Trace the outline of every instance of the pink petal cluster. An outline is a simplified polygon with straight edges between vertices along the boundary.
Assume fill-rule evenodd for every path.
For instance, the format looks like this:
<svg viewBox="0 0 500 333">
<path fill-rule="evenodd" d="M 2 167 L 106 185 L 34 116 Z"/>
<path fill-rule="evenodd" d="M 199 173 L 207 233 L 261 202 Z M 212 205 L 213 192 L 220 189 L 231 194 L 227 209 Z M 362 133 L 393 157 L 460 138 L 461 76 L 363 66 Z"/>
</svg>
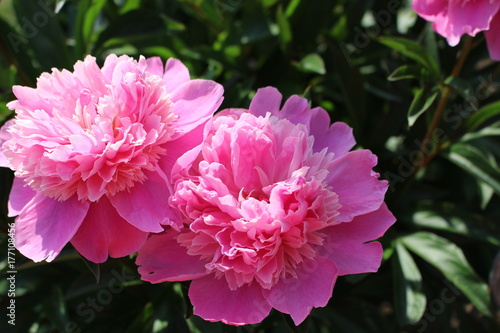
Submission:
<svg viewBox="0 0 500 333">
<path fill-rule="evenodd" d="M 139 253 L 137 262 L 142 279 L 154 283 L 193 280 L 188 293 L 196 314 L 207 320 L 239 325 L 261 322 L 274 309 L 289 314 L 297 325 L 303 321 L 314 307 L 324 307 L 328 303 L 338 276 L 377 271 L 381 263 L 382 249 L 380 243 L 371 241 L 382 236 L 395 220 L 383 202 L 388 183 L 378 179 L 379 175 L 372 170 L 378 159 L 368 150 L 349 151 L 356 144 L 351 129 L 345 123 L 337 122 L 330 126 L 330 119 L 326 111 L 320 108 L 309 109 L 307 100 L 298 96 L 290 97 L 280 110 L 282 96 L 274 87 L 259 89 L 248 110 L 232 109 L 221 111 L 206 128 L 208 134 L 204 143 L 181 156 L 173 168 L 172 175 L 175 190 L 170 198 L 171 205 L 181 211 L 185 227 L 180 230 L 169 228 L 163 233 L 151 235 Z"/>
<path fill-rule="evenodd" d="M 16 112 L 15 118 L 2 127 L 0 134 L 0 164 L 15 170 L 15 179 L 9 200 L 9 216 L 17 216 L 15 226 L 16 246 L 20 252 L 35 261 L 52 261 L 69 241 L 82 255 L 93 262 L 104 262 L 108 256 L 121 257 L 137 251 L 144 243 L 149 232 L 163 231 L 162 225 L 174 223 L 178 215 L 162 198 L 168 198 L 171 188 L 168 176 L 176 159 L 185 152 L 204 141 L 203 127 L 219 106 L 222 98 L 222 87 L 213 81 L 191 80 L 187 69 L 179 60 L 169 59 L 165 67 L 159 58 L 141 58 L 137 61 L 127 56 L 108 55 L 101 69 L 90 55 L 75 64 L 73 72 L 54 70 L 39 77 L 36 88 L 16 86 L 12 90 L 18 99 L 7 105 Z"/>
<path fill-rule="evenodd" d="M 462 35 L 467 34 L 473 36 L 484 30 L 491 58 L 496 60 L 500 60 L 500 0 L 413 0 L 412 5 L 417 14 L 428 21 L 434 22 L 433 27 L 436 32 L 447 38 L 448 43 L 453 47 L 458 44 Z"/>
</svg>

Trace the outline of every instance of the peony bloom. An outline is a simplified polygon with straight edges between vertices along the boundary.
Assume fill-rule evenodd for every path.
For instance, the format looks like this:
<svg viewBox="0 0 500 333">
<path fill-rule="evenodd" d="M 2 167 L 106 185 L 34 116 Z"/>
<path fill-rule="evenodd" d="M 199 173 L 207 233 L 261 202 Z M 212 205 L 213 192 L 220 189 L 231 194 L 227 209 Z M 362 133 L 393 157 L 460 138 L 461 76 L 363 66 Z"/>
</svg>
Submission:
<svg viewBox="0 0 500 333">
<path fill-rule="evenodd" d="M 448 42 L 451 46 L 456 46 L 459 42 L 462 35 L 467 34 L 473 36 L 484 30 L 491 58 L 496 60 L 500 60 L 500 0 L 414 0 L 412 5 L 417 14 L 428 21 L 434 22 L 433 25 L 434 30 L 446 38 Z"/>
<path fill-rule="evenodd" d="M 98 67 L 95 58 L 89 56 L 75 64 L 74 72 L 56 70 L 40 75 L 36 89 L 18 86 L 12 87 L 17 99 L 7 105 L 16 112 L 15 118 L 4 125 L 0 132 L 0 164 L 15 170 L 15 179 L 9 199 L 9 216 L 17 216 L 15 224 L 15 241 L 18 251 L 35 261 L 53 260 L 67 243 L 71 242 L 81 255 L 94 262 L 104 262 L 108 256 L 119 257 L 136 252 L 145 241 L 149 232 L 163 231 L 162 225 L 172 223 L 175 212 L 161 198 L 169 196 L 171 190 L 168 179 L 173 163 L 181 154 L 202 142 L 204 125 L 220 105 L 223 88 L 215 82 L 204 80 L 190 80 L 188 70 L 179 60 L 168 59 L 165 69 L 160 58 L 141 58 L 137 61 L 127 56 L 108 55 L 102 68 Z"/>
<path fill-rule="evenodd" d="M 171 204 L 182 212 L 185 228 L 177 231 L 167 227 L 164 233 L 151 235 L 136 259 L 142 279 L 153 283 L 192 280 L 188 293 L 196 314 L 207 320 L 239 325 L 261 322 L 272 308 L 291 315 L 297 325 L 303 321 L 314 307 L 324 307 L 331 297 L 336 278 L 342 275 L 377 271 L 381 263 L 382 248 L 379 242 L 368 242 L 380 237 L 395 220 L 383 201 L 387 186 L 372 169 L 377 164 L 377 157 L 367 150 L 348 151 L 356 144 L 350 127 L 338 121 L 329 127 L 330 119 L 326 111 L 320 108 L 310 109 L 306 100 L 298 96 L 289 98 L 280 111 L 281 95 L 276 89 L 270 87 L 258 90 L 248 110 L 232 109 L 221 111 L 207 127 L 208 136 L 204 143 L 180 157 L 173 169 L 174 193 L 170 199 Z"/>
</svg>

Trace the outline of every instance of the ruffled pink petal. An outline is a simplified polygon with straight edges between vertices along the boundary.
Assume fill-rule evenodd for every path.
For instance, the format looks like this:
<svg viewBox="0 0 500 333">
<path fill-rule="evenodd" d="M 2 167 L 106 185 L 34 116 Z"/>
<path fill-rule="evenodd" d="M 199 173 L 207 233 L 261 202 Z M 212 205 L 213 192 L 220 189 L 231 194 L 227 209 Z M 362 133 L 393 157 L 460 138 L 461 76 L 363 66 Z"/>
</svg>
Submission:
<svg viewBox="0 0 500 333">
<path fill-rule="evenodd" d="M 24 255 L 37 262 L 44 260 L 51 261 L 55 258 L 75 234 L 85 217 L 89 207 L 88 201 L 78 201 L 74 195 L 69 199 L 64 201 L 60 201 L 50 198 L 39 193 L 27 204 L 21 212 L 15 223 L 15 236 L 16 248 Z"/>
<path fill-rule="evenodd" d="M 184 64 L 180 60 L 171 58 L 166 61 L 165 70 L 163 77 L 165 84 L 166 91 L 172 91 L 184 83 L 190 80 L 190 75 L 188 70 Z"/>
<path fill-rule="evenodd" d="M 335 264 L 326 258 L 316 257 L 315 259 L 303 262 L 295 272 L 299 275 L 297 278 L 290 277 L 280 280 L 272 289 L 263 291 L 265 297 L 272 307 L 281 312 L 290 314 L 295 324 L 298 325 L 309 315 L 313 307 L 325 307 L 332 295 L 334 285 L 338 274 L 338 270 Z"/>
<path fill-rule="evenodd" d="M 353 148 L 356 143 L 352 128 L 342 122 L 335 122 L 330 127 L 330 118 L 327 112 L 321 108 L 316 108 L 311 110 L 310 134 L 315 137 L 313 148 L 313 151 L 317 152 L 322 150 L 323 148 L 327 147 L 329 152 L 333 152 L 335 154 L 334 158 L 338 158 L 344 155 Z"/>
<path fill-rule="evenodd" d="M 189 291 L 189 297 L 194 307 L 194 314 L 199 316 L 208 321 L 221 321 L 224 323 L 234 325 L 241 325 L 259 323 L 269 314 L 271 307 L 262 294 L 262 289 L 258 284 L 254 283 L 249 286 L 245 285 L 235 290 L 230 290 L 227 283 L 224 278 L 217 279 L 212 275 L 195 280 L 191 283 Z"/>
<path fill-rule="evenodd" d="M 272 87 L 265 87 L 257 90 L 256 94 L 253 98 L 249 107 L 249 112 L 256 116 L 265 116 L 268 111 L 273 115 L 281 118 L 279 112 L 281 104 L 282 99 L 282 95 L 276 88 Z"/>
<path fill-rule="evenodd" d="M 441 13 L 446 12 L 449 4 L 450 0 L 412 0 L 412 6 L 416 13 L 420 16 L 426 20 L 431 21 L 436 21 L 436 17 Z"/>
<path fill-rule="evenodd" d="M 91 204 L 87 214 L 83 222 L 76 233 L 71 240 L 71 242 L 78 252 L 91 261 L 96 263 L 100 263 L 104 262 L 108 259 L 108 255 L 115 258 L 126 256 L 138 251 L 147 239 L 148 233 L 141 231 L 130 224 L 119 215 L 106 197 L 104 196 L 97 202 Z"/>
<path fill-rule="evenodd" d="M 137 183 L 128 191 L 121 191 L 109 197 L 111 203 L 122 217 L 131 224 L 141 230 L 147 232 L 160 232 L 164 230 L 161 224 L 182 225 L 178 214 L 168 205 L 168 198 L 171 192 L 167 178 L 159 168 L 154 172 L 146 172 L 147 178 L 142 184 Z"/>
<path fill-rule="evenodd" d="M 173 91 L 171 97 L 171 101 L 174 102 L 172 112 L 179 117 L 173 124 L 176 128 L 177 133 L 183 134 L 192 130 L 201 124 L 205 123 L 215 112 L 222 102 L 223 87 L 219 84 L 213 81 L 205 80 L 191 80 L 186 82 Z"/>
<path fill-rule="evenodd" d="M 308 101 L 304 98 L 297 95 L 294 95 L 287 99 L 281 110 L 280 114 L 280 118 L 285 118 L 291 122 L 295 124 L 303 124 L 309 126 L 311 118 L 311 114 Z"/>
<path fill-rule="evenodd" d="M 208 274 L 204 263 L 199 256 L 192 256 L 187 254 L 188 249 L 180 245 L 175 238 L 179 233 L 171 229 L 164 233 L 151 235 L 144 246 L 140 250 L 136 262 L 139 267 L 138 271 L 141 275 L 141 279 L 153 283 L 158 283 L 168 281 L 185 281 L 200 278 Z"/>
<path fill-rule="evenodd" d="M 329 174 L 326 181 L 331 185 L 332 189 L 338 196 L 339 202 L 342 206 L 339 210 L 339 215 L 336 219 L 341 222 L 351 221 L 355 216 L 365 214 L 377 210 L 383 202 L 384 196 L 387 189 L 387 181 L 383 180 L 378 180 L 378 174 L 372 171 L 377 162 L 377 157 L 368 150 L 356 150 L 348 153 L 332 162 Z"/>
<path fill-rule="evenodd" d="M 339 267 L 339 275 L 354 274 L 369 272 L 376 272 L 380 266 L 383 250 L 380 243 L 376 242 L 364 243 L 379 238 L 380 238 L 396 220 L 384 202 L 379 209 L 374 212 L 364 215 L 355 217 L 351 222 L 339 224 L 325 230 L 328 236 L 322 247 L 318 249 L 320 255 L 330 258 Z"/>
<path fill-rule="evenodd" d="M 29 202 L 34 198 L 37 193 L 31 187 L 26 184 L 23 179 L 16 177 L 14 179 L 9 197 L 8 206 L 8 216 L 11 217 L 19 215 L 22 210 L 25 206 Z"/>
<path fill-rule="evenodd" d="M 497 14 L 493 18 L 490 24 L 489 30 L 485 31 L 485 34 L 489 52 L 491 59 L 499 61 L 500 59 L 500 15 L 497 11 Z"/>
</svg>

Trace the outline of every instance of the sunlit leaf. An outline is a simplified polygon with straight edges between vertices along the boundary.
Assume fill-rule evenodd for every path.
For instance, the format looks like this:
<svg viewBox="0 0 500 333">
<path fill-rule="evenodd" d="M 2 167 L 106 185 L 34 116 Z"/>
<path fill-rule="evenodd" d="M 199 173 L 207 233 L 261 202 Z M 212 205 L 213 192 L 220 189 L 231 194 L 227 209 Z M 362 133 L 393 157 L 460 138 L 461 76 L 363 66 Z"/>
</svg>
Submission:
<svg viewBox="0 0 500 333">
<path fill-rule="evenodd" d="M 491 316 L 490 303 L 490 298 L 487 286 L 477 275 L 466 259 L 461 249 L 446 239 L 429 232 L 418 232 L 400 238 L 400 241 L 409 249 L 421 257 L 435 267 L 467 297 L 481 313 Z"/>
</svg>

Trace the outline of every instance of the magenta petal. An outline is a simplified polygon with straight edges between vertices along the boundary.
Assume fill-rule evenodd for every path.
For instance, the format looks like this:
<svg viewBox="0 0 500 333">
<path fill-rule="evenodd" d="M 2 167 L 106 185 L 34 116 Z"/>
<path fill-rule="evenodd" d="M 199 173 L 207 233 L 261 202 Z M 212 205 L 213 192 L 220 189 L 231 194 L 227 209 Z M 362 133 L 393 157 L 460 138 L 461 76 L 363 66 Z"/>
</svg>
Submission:
<svg viewBox="0 0 500 333">
<path fill-rule="evenodd" d="M 500 15 L 498 12 L 493 18 L 490 24 L 489 30 L 485 31 L 485 34 L 489 52 L 491 59 L 499 61 L 500 59 Z"/>
<path fill-rule="evenodd" d="M 22 178 L 16 177 L 14 179 L 9 197 L 8 206 L 8 216 L 11 217 L 19 215 L 22 210 L 26 204 L 34 198 L 37 193 L 31 187 L 26 184 Z"/>
<path fill-rule="evenodd" d="M 282 109 L 280 114 L 280 118 L 285 118 L 295 124 L 303 124 L 309 126 L 311 115 L 308 100 L 297 95 L 294 95 L 287 99 Z"/>
<path fill-rule="evenodd" d="M 138 183 L 128 191 L 121 191 L 109 197 L 111 203 L 122 217 L 131 224 L 141 230 L 147 232 L 159 232 L 163 231 L 162 224 L 181 224 L 177 213 L 168 205 L 168 198 L 170 194 L 170 189 L 166 178 L 162 171 L 158 168 L 155 172 L 150 172 L 146 173 L 148 179 L 141 184 Z"/>
<path fill-rule="evenodd" d="M 199 278 L 207 275 L 204 261 L 200 260 L 200 256 L 192 256 L 187 253 L 188 249 L 178 244 L 176 237 L 179 233 L 171 229 L 164 233 L 151 235 L 145 244 L 140 250 L 136 262 L 139 267 L 138 271 L 141 275 L 141 279 L 153 283 L 158 283 L 168 281 L 185 281 Z"/>
<path fill-rule="evenodd" d="M 184 135 L 174 140 L 168 142 L 163 145 L 162 148 L 166 149 L 167 153 L 159 162 L 160 166 L 162 170 L 166 175 L 170 176 L 172 171 L 173 166 L 175 165 L 179 158 L 181 156 L 188 151 L 200 145 L 203 141 L 204 136 L 205 124 L 202 124 L 197 127 Z M 176 172 L 182 171 L 177 169 Z"/>
<path fill-rule="evenodd" d="M 265 116 L 268 111 L 275 116 L 281 117 L 278 113 L 280 108 L 282 97 L 281 93 L 277 89 L 273 87 L 265 87 L 257 90 L 256 94 L 252 100 L 248 111 L 256 116 Z"/>
<path fill-rule="evenodd" d="M 335 154 L 334 158 L 338 158 L 344 155 L 352 149 L 356 143 L 353 134 L 353 129 L 343 122 L 335 122 L 330 127 L 330 118 L 327 112 L 323 109 L 319 108 L 311 109 L 312 115 L 310 125 L 310 132 L 315 138 L 313 149 L 316 153 L 326 147 L 332 152 Z"/>
<path fill-rule="evenodd" d="M 70 241 L 78 252 L 91 261 L 97 263 L 101 263 L 107 260 L 108 255 L 115 258 L 126 256 L 138 251 L 147 239 L 148 233 L 141 231 L 130 224 L 118 215 L 115 208 L 111 205 L 108 199 L 104 196 L 97 203 L 91 203 L 86 217 L 77 232 Z"/>
<path fill-rule="evenodd" d="M 326 258 L 316 257 L 315 259 L 303 262 L 296 270 L 298 277 L 296 278 L 291 277 L 280 280 L 271 290 L 264 290 L 264 295 L 273 308 L 281 312 L 290 314 L 295 324 L 298 325 L 309 315 L 313 307 L 325 307 L 332 295 L 334 285 L 338 274 L 338 270 L 335 264 Z"/>
<path fill-rule="evenodd" d="M 163 77 L 165 84 L 166 91 L 173 91 L 182 84 L 190 80 L 189 70 L 186 67 L 179 59 L 169 58 L 166 63 L 165 70 Z"/>
<path fill-rule="evenodd" d="M 176 130 L 180 133 L 186 133 L 190 131 L 208 120 L 222 103 L 222 99 L 223 89 L 221 85 L 213 81 L 205 80 L 189 80 L 172 92 L 171 99 L 174 103 L 172 111 L 179 117 L 174 123 Z"/>
<path fill-rule="evenodd" d="M 426 20 L 431 21 L 435 21 L 437 16 L 441 13 L 446 12 L 450 1 L 448 0 L 412 0 L 412 6 L 416 13 L 420 16 Z"/>
<path fill-rule="evenodd" d="M 78 201 L 74 195 L 66 201 L 60 201 L 48 197 L 39 193 L 27 204 L 21 212 L 15 223 L 15 237 L 16 247 L 22 254 L 36 262 L 44 260 L 51 261 L 55 258 L 74 235 L 81 224 L 88 211 L 89 206 L 88 202 Z"/>
<path fill-rule="evenodd" d="M 364 215 L 357 216 L 350 222 L 336 225 L 329 229 L 332 235 L 329 237 L 335 241 L 335 242 L 345 240 L 355 240 L 359 242 L 365 242 L 377 239 L 383 236 L 387 229 L 395 223 L 396 219 L 384 203 L 377 210 Z"/>
<path fill-rule="evenodd" d="M 251 286 L 245 285 L 235 290 L 230 290 L 224 277 L 216 279 L 213 274 L 200 279 L 196 279 L 191 283 L 189 291 L 189 297 L 194 307 L 194 313 L 206 320 L 214 322 L 221 321 L 224 323 L 234 325 L 241 325 L 259 323 L 269 314 L 271 307 L 262 294 L 262 288 L 254 282 Z"/>
<path fill-rule="evenodd" d="M 364 273 L 365 272 L 376 272 L 380 266 L 383 250 L 379 242 L 364 243 L 378 238 L 382 236 L 391 225 L 395 222 L 395 218 L 384 203 L 377 211 L 364 215 L 355 217 L 351 222 L 338 224 L 327 229 L 328 233 L 328 237 L 324 243 L 323 247 L 319 250 L 319 254 L 329 258 L 336 263 L 339 269 L 339 275 Z"/>
<path fill-rule="evenodd" d="M 384 196 L 387 189 L 387 181 L 383 180 L 378 180 L 378 174 L 372 171 L 377 162 L 377 157 L 368 150 L 356 150 L 348 153 L 333 161 L 327 181 L 331 186 L 333 191 L 338 194 L 339 202 L 342 206 L 339 211 L 338 221 L 343 222 L 352 220 L 355 216 L 365 214 L 377 210 L 383 202 Z"/>
</svg>

